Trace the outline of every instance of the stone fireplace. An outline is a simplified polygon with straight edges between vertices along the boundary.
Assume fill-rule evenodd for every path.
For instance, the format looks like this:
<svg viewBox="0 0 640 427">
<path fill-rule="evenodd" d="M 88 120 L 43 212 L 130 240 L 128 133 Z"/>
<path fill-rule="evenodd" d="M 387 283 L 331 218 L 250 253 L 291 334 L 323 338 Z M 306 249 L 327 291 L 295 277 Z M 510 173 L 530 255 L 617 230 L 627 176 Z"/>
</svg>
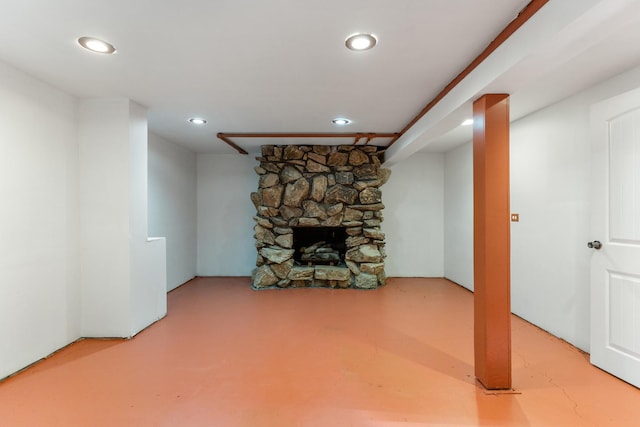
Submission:
<svg viewBox="0 0 640 427">
<path fill-rule="evenodd" d="M 390 170 L 380 167 L 384 150 L 374 146 L 262 145 L 262 156 L 255 158 L 261 163 L 255 169 L 259 177 L 258 191 L 250 194 L 257 211 L 254 226 L 257 252 L 256 268 L 252 276 L 252 285 L 254 289 L 294 287 L 376 288 L 384 284 L 385 237 L 381 230 L 383 204 L 380 187 L 389 179 Z"/>
</svg>

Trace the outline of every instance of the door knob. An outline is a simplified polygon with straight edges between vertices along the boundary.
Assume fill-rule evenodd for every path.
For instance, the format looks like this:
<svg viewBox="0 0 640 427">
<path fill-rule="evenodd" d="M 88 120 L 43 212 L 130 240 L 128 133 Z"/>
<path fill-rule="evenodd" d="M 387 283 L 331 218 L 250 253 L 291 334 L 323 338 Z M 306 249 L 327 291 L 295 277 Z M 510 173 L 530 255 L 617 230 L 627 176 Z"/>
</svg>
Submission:
<svg viewBox="0 0 640 427">
<path fill-rule="evenodd" d="M 588 242 L 587 245 L 590 248 L 596 249 L 597 250 L 601 248 L 602 247 L 602 243 L 599 241 L 596 240 L 592 242 Z"/>
</svg>

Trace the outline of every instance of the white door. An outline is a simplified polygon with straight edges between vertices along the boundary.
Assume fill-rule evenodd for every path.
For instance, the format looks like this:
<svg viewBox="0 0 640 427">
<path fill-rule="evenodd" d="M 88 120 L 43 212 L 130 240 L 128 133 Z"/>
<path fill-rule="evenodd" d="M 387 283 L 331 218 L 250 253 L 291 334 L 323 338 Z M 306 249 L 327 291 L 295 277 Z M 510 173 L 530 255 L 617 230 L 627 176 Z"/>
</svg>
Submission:
<svg viewBox="0 0 640 427">
<path fill-rule="evenodd" d="M 592 199 L 591 246 L 592 250 L 591 269 L 591 363 L 640 388 L 640 88 L 594 105 L 591 110 L 592 149 L 591 153 Z"/>
</svg>

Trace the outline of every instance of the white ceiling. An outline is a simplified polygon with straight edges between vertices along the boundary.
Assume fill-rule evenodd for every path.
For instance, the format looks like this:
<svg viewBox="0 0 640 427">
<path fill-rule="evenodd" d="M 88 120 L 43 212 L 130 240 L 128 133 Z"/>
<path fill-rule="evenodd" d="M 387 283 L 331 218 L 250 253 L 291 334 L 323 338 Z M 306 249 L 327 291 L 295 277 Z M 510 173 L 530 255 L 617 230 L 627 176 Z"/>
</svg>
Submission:
<svg viewBox="0 0 640 427">
<path fill-rule="evenodd" d="M 81 0 L 0 0 L 0 59 L 77 97 L 127 97 L 149 108 L 149 130 L 199 152 L 234 153 L 233 149 L 216 138 L 217 132 L 398 132 L 526 6 L 529 0 L 179 0 Z M 482 89 L 511 92 L 512 117 L 517 118 L 600 80 L 640 63 L 640 0 L 551 0 L 529 23 L 509 40 L 519 44 L 517 59 L 501 60 L 499 50 L 494 65 L 483 70 L 483 84 L 458 95 L 456 102 L 445 99 L 441 111 L 424 117 L 415 132 L 397 143 L 396 151 L 445 150 L 470 139 L 470 128 L 458 129 L 459 119 L 470 115 L 470 103 Z M 75 42 L 79 36 L 94 36 L 114 43 L 119 52 L 109 57 L 81 50 Z M 380 41 L 374 50 L 352 53 L 344 47 L 345 37 L 356 32 L 374 32 Z M 242 147 L 254 153 L 260 143 L 277 141 L 233 139 Z M 330 119 L 343 115 L 354 121 L 350 126 L 337 128 Z M 208 124 L 197 128 L 186 121 L 193 116 L 206 117 Z"/>
</svg>

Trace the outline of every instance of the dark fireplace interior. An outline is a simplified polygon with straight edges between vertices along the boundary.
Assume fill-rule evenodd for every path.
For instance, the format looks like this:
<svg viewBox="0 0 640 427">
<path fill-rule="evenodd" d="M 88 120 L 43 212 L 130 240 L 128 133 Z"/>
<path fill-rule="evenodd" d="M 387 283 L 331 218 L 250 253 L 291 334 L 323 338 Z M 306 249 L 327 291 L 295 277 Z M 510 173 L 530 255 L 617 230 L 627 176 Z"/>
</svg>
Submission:
<svg viewBox="0 0 640 427">
<path fill-rule="evenodd" d="M 347 236 L 345 227 L 293 227 L 293 238 L 294 260 L 301 265 L 313 265 L 317 264 L 336 265 L 344 262 L 346 247 L 346 240 Z"/>
</svg>

